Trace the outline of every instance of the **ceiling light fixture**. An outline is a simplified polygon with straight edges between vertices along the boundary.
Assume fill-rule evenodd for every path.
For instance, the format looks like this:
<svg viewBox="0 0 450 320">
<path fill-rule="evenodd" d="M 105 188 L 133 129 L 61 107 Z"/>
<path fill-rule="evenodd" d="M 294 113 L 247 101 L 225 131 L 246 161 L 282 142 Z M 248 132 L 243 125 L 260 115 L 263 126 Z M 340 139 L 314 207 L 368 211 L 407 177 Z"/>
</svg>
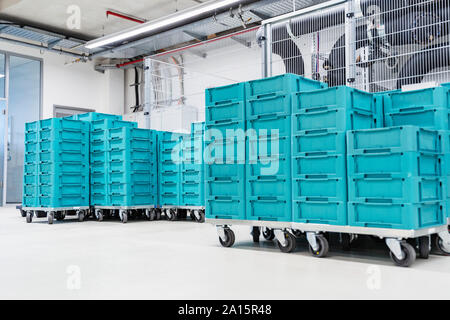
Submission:
<svg viewBox="0 0 450 320">
<path fill-rule="evenodd" d="M 184 10 L 168 16 L 160 18 L 156 20 L 145 23 L 128 30 L 128 31 L 116 33 L 109 36 L 106 36 L 89 42 L 84 46 L 88 49 L 92 49 L 97 48 L 121 41 L 143 34 L 163 28 L 201 15 L 210 12 L 232 5 L 243 0 L 221 0 L 219 1 L 210 1 L 186 10 Z"/>
<path fill-rule="evenodd" d="M 6 76 L 4 74 L 0 74 L 0 79 L 4 78 Z"/>
</svg>

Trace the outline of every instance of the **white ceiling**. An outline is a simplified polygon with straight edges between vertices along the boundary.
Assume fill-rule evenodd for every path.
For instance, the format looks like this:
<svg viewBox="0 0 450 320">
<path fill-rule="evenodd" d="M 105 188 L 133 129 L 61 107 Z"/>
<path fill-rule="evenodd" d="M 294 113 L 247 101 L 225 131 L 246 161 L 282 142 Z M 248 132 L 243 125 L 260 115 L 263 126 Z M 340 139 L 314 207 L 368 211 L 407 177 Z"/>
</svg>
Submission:
<svg viewBox="0 0 450 320">
<path fill-rule="evenodd" d="M 207 0 L 94 0 L 60 0 L 56 1 L 52 0 L 0 0 L 0 14 L 9 16 L 59 29 L 68 29 L 67 25 L 67 21 L 70 16 L 67 12 L 69 7 L 75 5 L 79 7 L 81 11 L 81 30 L 71 30 L 71 31 L 94 38 L 113 33 L 135 25 L 136 23 L 124 20 L 111 16 L 107 19 L 106 14 L 106 10 L 113 10 L 136 16 L 144 19 L 151 20 L 171 14 L 178 10 L 182 10 L 206 1 Z"/>
</svg>

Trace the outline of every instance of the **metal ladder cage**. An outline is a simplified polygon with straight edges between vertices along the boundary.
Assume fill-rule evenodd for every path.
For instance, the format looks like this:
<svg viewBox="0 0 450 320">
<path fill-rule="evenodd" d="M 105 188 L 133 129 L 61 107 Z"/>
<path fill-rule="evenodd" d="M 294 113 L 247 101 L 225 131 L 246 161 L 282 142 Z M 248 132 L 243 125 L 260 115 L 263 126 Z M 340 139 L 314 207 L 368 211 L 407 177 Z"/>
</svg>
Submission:
<svg viewBox="0 0 450 320">
<path fill-rule="evenodd" d="M 205 103 L 205 89 L 214 87 L 227 85 L 255 79 L 260 77 L 262 67 L 261 50 L 257 42 L 257 32 L 260 27 L 256 27 L 223 37 L 205 41 L 185 47 L 145 58 L 145 110 L 150 113 L 155 110 L 179 106 L 192 106 L 202 109 Z"/>
<path fill-rule="evenodd" d="M 445 83 L 450 81 L 450 0 L 351 0 L 345 1 L 333 0 L 283 16 L 262 22 L 266 39 L 264 63 L 264 77 L 290 72 L 326 82 L 331 86 L 346 85 L 371 92 L 377 92 L 401 89 L 405 85 L 427 82 Z"/>
</svg>

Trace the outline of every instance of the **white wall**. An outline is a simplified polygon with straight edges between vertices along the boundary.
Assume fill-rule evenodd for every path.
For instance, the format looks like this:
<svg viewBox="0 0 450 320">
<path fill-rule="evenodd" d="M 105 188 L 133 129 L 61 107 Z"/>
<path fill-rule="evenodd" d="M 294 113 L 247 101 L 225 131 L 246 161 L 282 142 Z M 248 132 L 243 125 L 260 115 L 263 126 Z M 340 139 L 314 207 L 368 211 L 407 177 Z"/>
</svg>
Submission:
<svg viewBox="0 0 450 320">
<path fill-rule="evenodd" d="M 111 70 L 107 71 L 103 74 L 95 71 L 93 62 L 81 63 L 66 65 L 64 64 L 72 62 L 74 58 L 53 53 L 47 52 L 42 53 L 37 49 L 7 44 L 0 41 L 0 50 L 8 51 L 14 53 L 35 57 L 43 59 L 43 101 L 42 118 L 49 118 L 53 116 L 53 109 L 54 105 L 91 109 L 101 112 L 115 114 L 123 114 L 124 106 L 124 74 L 123 70 Z"/>
</svg>

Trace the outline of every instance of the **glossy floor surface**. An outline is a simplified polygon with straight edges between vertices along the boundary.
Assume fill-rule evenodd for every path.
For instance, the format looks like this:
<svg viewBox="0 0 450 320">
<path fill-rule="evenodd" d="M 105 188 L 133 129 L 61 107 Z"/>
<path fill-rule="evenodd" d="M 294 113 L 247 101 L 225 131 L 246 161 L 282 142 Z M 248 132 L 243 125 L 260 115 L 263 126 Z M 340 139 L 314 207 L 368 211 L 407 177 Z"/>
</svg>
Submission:
<svg viewBox="0 0 450 320">
<path fill-rule="evenodd" d="M 369 239 L 349 253 L 333 247 L 329 257 L 325 259 L 316 259 L 311 256 L 304 241 L 300 240 L 296 252 L 292 254 L 282 254 L 273 242 L 252 243 L 248 227 L 236 227 L 236 245 L 230 249 L 221 248 L 215 228 L 207 224 L 198 224 L 190 221 L 178 222 L 166 222 L 131 221 L 125 225 L 113 220 L 100 223 L 93 221 L 81 223 L 69 219 L 51 226 L 46 224 L 46 219 L 38 219 L 28 225 L 15 208 L 2 208 L 0 214 L 0 299 L 212 299 L 403 299 L 407 298 L 434 299 L 450 299 L 450 257 L 434 255 L 428 260 L 418 260 L 412 268 L 405 269 L 394 266 L 385 245 Z"/>
</svg>

